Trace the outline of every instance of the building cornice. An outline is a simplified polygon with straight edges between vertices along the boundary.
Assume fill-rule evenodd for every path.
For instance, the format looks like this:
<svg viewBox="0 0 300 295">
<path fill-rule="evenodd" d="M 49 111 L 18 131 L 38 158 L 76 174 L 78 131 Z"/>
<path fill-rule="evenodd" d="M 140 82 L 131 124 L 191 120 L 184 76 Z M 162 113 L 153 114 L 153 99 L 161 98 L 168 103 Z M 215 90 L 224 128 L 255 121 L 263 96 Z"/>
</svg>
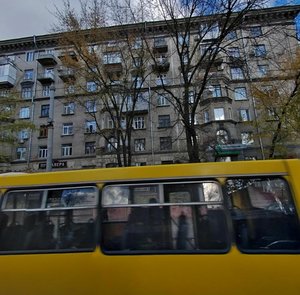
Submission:
<svg viewBox="0 0 300 295">
<path fill-rule="evenodd" d="M 26 37 L 6 40 L 0 41 L 0 54 L 8 53 L 27 50 L 34 50 L 57 47 L 60 39 L 64 33 L 50 33 L 52 34 L 38 35 L 34 35 Z M 289 23 L 293 24 L 295 22 L 295 18 L 300 11 L 300 5 L 294 5 L 292 6 L 283 6 L 249 11 L 244 17 L 243 26 L 258 23 L 276 24 L 285 20 L 285 24 Z M 143 30 L 146 34 L 151 33 L 163 33 L 168 31 L 168 27 L 166 21 L 162 20 L 160 21 L 155 21 L 124 25 L 120 26 L 113 26 L 104 28 L 106 32 L 126 32 Z M 211 20 L 213 16 L 202 16 L 193 18 L 193 22 L 198 23 L 202 23 Z M 178 22 L 184 22 L 184 19 L 179 19 Z M 88 29 L 87 31 L 83 31 L 83 33 L 88 33 Z M 217 16 L 221 18 L 221 15 Z"/>
</svg>

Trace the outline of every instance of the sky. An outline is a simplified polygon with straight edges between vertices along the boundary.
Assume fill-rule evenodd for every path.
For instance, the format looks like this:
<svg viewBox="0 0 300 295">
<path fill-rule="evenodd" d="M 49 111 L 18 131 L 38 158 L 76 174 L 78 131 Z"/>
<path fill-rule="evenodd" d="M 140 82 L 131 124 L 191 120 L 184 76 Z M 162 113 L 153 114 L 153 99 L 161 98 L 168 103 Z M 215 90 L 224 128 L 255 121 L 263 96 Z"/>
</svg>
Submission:
<svg viewBox="0 0 300 295">
<path fill-rule="evenodd" d="M 62 7 L 63 0 L 1 0 L 0 21 L 0 40 L 5 40 L 36 35 L 41 35 L 51 33 L 52 27 L 56 20 L 52 13 L 55 11 L 54 4 L 58 7 Z M 283 5 L 292 2 L 292 4 L 300 4 L 300 0 L 272 0 L 277 5 Z M 78 0 L 70 0 L 73 7 L 78 7 Z"/>
<path fill-rule="evenodd" d="M 54 4 L 58 7 L 62 7 L 63 0 L 1 0 L 0 21 L 0 40 L 5 40 L 35 35 L 39 35 L 51 33 L 52 27 L 56 20 L 52 13 L 55 11 Z M 71 4 L 75 6 L 78 5 L 78 0 L 71 0 Z"/>
</svg>

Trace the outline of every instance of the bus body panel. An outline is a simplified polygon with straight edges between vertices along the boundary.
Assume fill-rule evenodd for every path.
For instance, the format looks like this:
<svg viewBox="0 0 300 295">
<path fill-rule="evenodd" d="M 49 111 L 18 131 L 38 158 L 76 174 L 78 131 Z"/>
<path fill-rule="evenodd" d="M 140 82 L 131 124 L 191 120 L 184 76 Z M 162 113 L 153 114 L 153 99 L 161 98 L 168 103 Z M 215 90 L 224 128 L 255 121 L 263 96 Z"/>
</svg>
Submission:
<svg viewBox="0 0 300 295">
<path fill-rule="evenodd" d="M 227 253 L 194 253 L 186 254 L 182 253 L 122 254 L 107 254 L 99 246 L 92 252 L 20 254 L 16 253 L 0 254 L 0 272 L 1 294 L 44 295 L 62 294 L 117 295 L 122 294 L 127 295 L 192 295 L 196 294 L 215 295 L 234 295 L 273 294 L 299 295 L 300 286 L 299 274 L 300 255 L 296 253 L 242 253 L 237 247 L 233 237 L 229 237 L 232 241 Z M 169 180 L 214 179 L 223 184 L 226 179 L 235 176 L 259 176 L 263 175 L 284 177 L 288 181 L 299 216 L 300 204 L 300 183 L 299 179 L 300 165 L 300 160 L 276 160 L 268 161 L 190 164 L 158 166 L 135 168 L 125 168 L 101 169 L 30 174 L 24 175 L 0 175 L 0 187 L 1 191 L 41 187 L 63 186 L 73 184 L 88 184 L 100 187 L 114 183 L 133 183 L 151 181 Z"/>
</svg>

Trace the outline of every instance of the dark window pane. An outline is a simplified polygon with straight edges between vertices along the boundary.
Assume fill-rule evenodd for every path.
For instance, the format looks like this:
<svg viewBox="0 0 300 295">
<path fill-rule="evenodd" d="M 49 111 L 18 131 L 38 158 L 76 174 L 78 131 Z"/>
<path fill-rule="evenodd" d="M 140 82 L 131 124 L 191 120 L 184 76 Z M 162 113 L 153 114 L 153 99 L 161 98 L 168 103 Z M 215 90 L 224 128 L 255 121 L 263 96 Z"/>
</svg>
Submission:
<svg viewBox="0 0 300 295">
<path fill-rule="evenodd" d="M 300 240 L 299 223 L 289 189 L 287 182 L 283 179 L 279 178 L 241 178 L 239 179 L 231 179 L 227 181 L 227 190 L 231 201 L 232 207 L 231 213 L 234 225 L 236 240 L 238 247 L 244 251 L 257 251 L 268 252 L 294 250 L 300 250 Z"/>
<path fill-rule="evenodd" d="M 215 251 L 224 252 L 228 247 L 227 225 L 222 203 L 219 185 L 213 182 L 194 183 L 157 184 L 141 185 L 108 186 L 104 188 L 102 195 L 103 213 L 102 226 L 103 249 L 110 252 L 117 251 L 191 251 L 206 252 Z"/>
</svg>

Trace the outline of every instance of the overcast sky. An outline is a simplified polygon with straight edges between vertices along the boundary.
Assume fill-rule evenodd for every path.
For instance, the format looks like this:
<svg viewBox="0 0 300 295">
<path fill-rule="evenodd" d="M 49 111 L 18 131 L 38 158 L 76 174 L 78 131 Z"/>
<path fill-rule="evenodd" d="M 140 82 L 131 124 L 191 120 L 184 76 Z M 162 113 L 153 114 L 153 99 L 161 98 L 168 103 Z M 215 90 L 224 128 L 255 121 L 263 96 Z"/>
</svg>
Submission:
<svg viewBox="0 0 300 295">
<path fill-rule="evenodd" d="M 55 17 L 51 14 L 55 11 L 54 4 L 58 7 L 62 7 L 62 0 L 1 0 L 0 21 L 0 40 L 4 40 L 17 38 L 51 33 L 51 26 L 55 21 Z M 78 0 L 71 0 L 72 5 L 78 5 Z"/>
<path fill-rule="evenodd" d="M 51 33 L 51 26 L 55 21 L 55 17 L 50 13 L 55 10 L 54 5 L 61 8 L 63 0 L 1 0 L 0 23 L 0 40 L 5 40 L 35 35 L 39 35 Z M 272 0 L 280 4 L 285 4 L 292 1 L 295 4 L 300 4 L 300 0 Z M 78 0 L 71 0 L 72 5 L 78 6 Z"/>
</svg>

